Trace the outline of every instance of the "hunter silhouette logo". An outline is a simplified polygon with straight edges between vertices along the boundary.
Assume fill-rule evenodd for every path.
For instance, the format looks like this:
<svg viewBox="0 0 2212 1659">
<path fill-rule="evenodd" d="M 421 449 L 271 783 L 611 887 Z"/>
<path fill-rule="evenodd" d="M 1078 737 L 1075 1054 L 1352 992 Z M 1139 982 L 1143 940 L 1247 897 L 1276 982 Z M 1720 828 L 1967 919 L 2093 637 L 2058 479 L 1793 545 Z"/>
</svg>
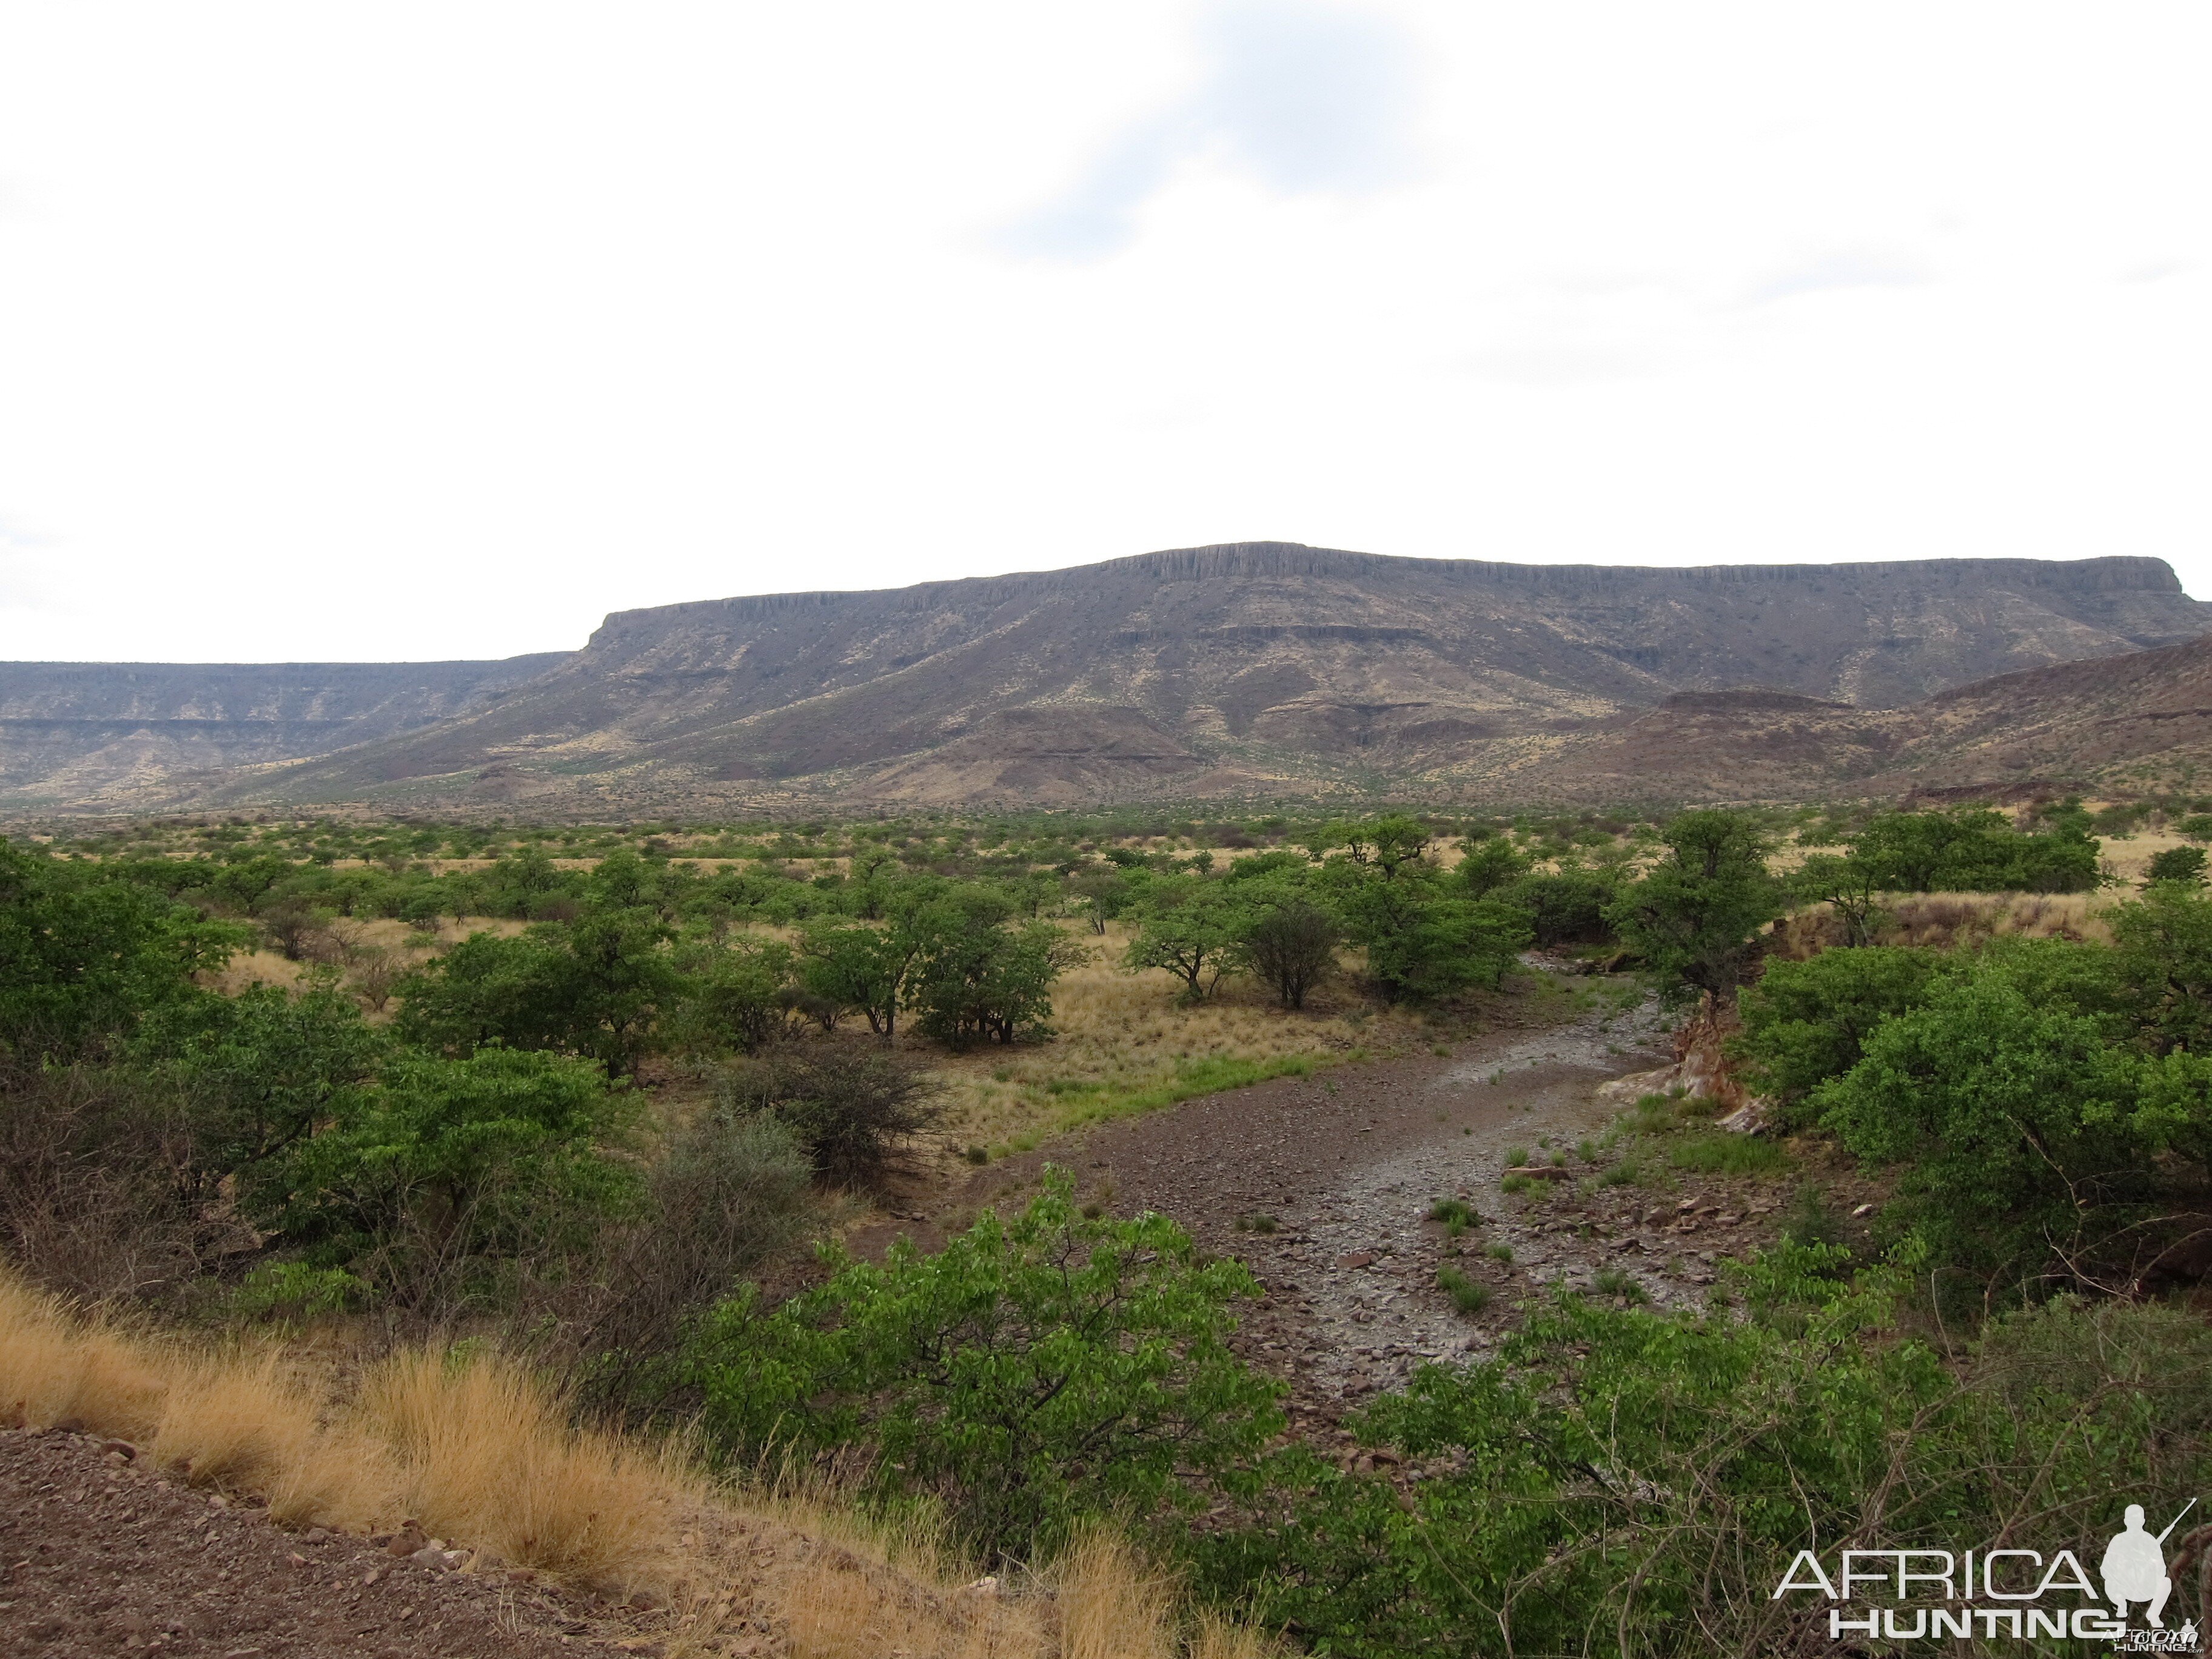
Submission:
<svg viewBox="0 0 2212 1659">
<path fill-rule="evenodd" d="M 2155 1539 L 2144 1531 L 2145 1511 L 2141 1504 L 2129 1504 L 2124 1515 L 2124 1529 L 2110 1541 L 2100 1568 L 2106 1595 L 2123 1620 L 2128 1617 L 2130 1602 L 2147 1601 L 2146 1617 L 2152 1628 L 2163 1628 L 2161 1614 L 2172 1588 L 2166 1571 L 2162 1546 L 2196 1500 L 2192 1499 Z"/>
<path fill-rule="evenodd" d="M 2008 1546 L 1954 1551 L 1930 1547 L 1842 1550 L 1832 1576 L 1814 1550 L 1801 1550 L 1772 1593 L 1775 1598 L 1808 1591 L 1826 1599 L 1829 1638 L 1878 1638 L 1892 1643 L 1965 1638 L 2065 1638 L 2110 1641 L 2112 1652 L 2199 1653 L 2202 1638 L 2193 1619 L 2169 1629 L 2163 1617 L 2174 1589 L 2165 1545 L 2199 1501 L 2192 1497 L 2155 1535 L 2147 1529 L 2145 1507 L 2136 1503 L 2124 1507 L 2122 1529 L 2109 1539 L 2099 1564 L 2101 1595 L 2074 1550 L 2062 1548 L 2048 1558 L 2035 1549 Z M 2212 1547 L 2212 1527 L 2201 1527 L 2180 1541 L 2174 1573 Z M 2143 1625 L 2130 1626 L 2130 1615 L 2139 1610 Z"/>
</svg>

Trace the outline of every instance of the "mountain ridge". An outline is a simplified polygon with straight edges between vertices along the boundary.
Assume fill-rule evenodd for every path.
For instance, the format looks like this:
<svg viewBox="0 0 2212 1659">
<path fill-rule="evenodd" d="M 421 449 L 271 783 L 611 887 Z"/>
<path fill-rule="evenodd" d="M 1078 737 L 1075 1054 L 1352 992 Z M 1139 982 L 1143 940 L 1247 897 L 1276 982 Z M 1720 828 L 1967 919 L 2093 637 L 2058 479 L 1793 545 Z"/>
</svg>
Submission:
<svg viewBox="0 0 2212 1659">
<path fill-rule="evenodd" d="M 1559 771 L 1554 757 L 1613 740 L 1674 698 L 1763 695 L 1808 700 L 1849 714 L 1778 708 L 1767 719 L 1872 732 L 1868 718 L 2008 672 L 2106 658 L 2186 641 L 2212 630 L 2212 605 L 2190 599 L 2163 561 L 2131 556 L 1649 568 L 1425 560 L 1261 542 L 1147 553 L 1063 569 L 920 583 L 904 588 L 753 595 L 611 613 L 578 651 L 521 677 L 485 674 L 462 706 L 328 753 L 252 760 L 220 775 L 152 779 L 143 774 L 105 788 L 84 766 L 77 799 L 531 804 L 547 811 L 706 809 L 808 801 L 935 805 L 985 802 L 1054 805 L 1164 793 L 1376 790 L 1397 782 L 1492 790 Z M 1751 711 L 1675 707 L 1677 721 L 1754 719 Z"/>
</svg>

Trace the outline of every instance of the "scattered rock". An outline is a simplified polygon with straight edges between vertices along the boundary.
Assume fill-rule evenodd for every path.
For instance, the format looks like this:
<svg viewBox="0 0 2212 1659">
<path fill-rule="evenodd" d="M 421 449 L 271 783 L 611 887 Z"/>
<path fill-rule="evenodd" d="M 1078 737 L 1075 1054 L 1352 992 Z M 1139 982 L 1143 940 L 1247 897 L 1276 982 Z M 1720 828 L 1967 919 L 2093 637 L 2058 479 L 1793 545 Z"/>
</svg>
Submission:
<svg viewBox="0 0 2212 1659">
<path fill-rule="evenodd" d="M 1715 1127 L 1727 1132 L 1755 1135 L 1764 1133 L 1768 1127 L 1770 1103 L 1765 1097 L 1754 1097 L 1735 1109 L 1717 1119 Z"/>
</svg>

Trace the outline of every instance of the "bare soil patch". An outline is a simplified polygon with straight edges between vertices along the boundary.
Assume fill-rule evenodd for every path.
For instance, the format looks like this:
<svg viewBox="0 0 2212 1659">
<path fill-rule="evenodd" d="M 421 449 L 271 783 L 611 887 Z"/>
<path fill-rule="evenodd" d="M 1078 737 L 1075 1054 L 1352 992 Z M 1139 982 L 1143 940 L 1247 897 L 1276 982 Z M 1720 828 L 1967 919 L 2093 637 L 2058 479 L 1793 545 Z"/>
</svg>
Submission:
<svg viewBox="0 0 2212 1659">
<path fill-rule="evenodd" d="M 73 1655 L 138 1653 L 252 1659 L 354 1659 L 357 1656 L 546 1659 L 619 1644 L 635 1652 L 655 1646 L 639 1627 L 543 1584 L 455 1551 L 452 1567 L 397 1557 L 371 1540 L 316 1528 L 288 1532 L 245 1501 L 204 1494 L 153 1473 L 95 1437 L 58 1431 L 0 1431 L 0 1655 Z"/>
<path fill-rule="evenodd" d="M 1701 1306 L 1724 1262 L 1778 1234 L 1799 1175 L 1744 1176 L 1678 1170 L 1647 1147 L 1638 1181 L 1602 1185 L 1601 1167 L 1571 1150 L 1613 1127 L 1621 1109 L 1596 1098 L 1598 1085 L 1659 1065 L 1672 1054 L 1664 1019 L 1627 980 L 1571 980 L 1581 995 L 1502 1000 L 1490 1030 L 1437 1054 L 1344 1064 L 1314 1076 L 1279 1078 L 1071 1136 L 976 1173 L 955 1203 L 927 1216 L 919 1204 L 852 1241 L 869 1251 L 903 1231 L 929 1249 L 983 1204 L 1019 1202 L 1048 1160 L 1073 1169 L 1085 1197 L 1123 1214 L 1153 1209 L 1174 1216 L 1206 1249 L 1243 1260 L 1265 1287 L 1264 1299 L 1245 1311 L 1237 1342 L 1248 1358 L 1289 1382 L 1294 1416 L 1331 1421 L 1376 1391 L 1401 1386 L 1419 1364 L 1491 1352 L 1530 1300 L 1558 1286 L 1635 1297 L 1659 1308 Z M 1437 1279 L 1445 1267 L 1464 1276 L 1486 1305 L 1463 1310 Z M 1458 1199 L 1478 1218 L 1455 1231 L 1430 1216 L 1438 1200 Z M 1545 1169 L 1517 1195 L 1500 1185 L 1521 1155 Z M 1849 1171 L 1823 1169 L 1818 1178 L 1847 1207 L 1858 1198 Z M 1546 1141 L 1567 1160 L 1553 1169 Z"/>
</svg>

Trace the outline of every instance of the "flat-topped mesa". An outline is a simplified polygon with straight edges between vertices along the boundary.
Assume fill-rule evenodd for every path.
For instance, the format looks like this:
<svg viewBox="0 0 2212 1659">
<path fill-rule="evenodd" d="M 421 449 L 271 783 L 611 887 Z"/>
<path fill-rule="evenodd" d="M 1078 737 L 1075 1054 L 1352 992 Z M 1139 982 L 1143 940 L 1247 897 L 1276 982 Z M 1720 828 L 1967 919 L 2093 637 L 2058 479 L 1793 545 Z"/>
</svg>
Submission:
<svg viewBox="0 0 2212 1659">
<path fill-rule="evenodd" d="M 775 623 L 860 609 L 913 613 L 949 605 L 962 609 L 988 607 L 1057 592 L 1072 595 L 1140 585 L 1307 578 L 1389 586 L 1507 588 L 1526 593 L 1622 599 L 1751 586 L 1832 587 L 1836 585 L 1936 587 L 1956 592 L 1991 586 L 2084 593 L 2133 593 L 2185 597 L 2177 574 L 2163 559 L 2107 555 L 2067 562 L 2000 557 L 1904 561 L 1665 567 L 1532 564 L 1471 559 L 1425 559 L 1320 548 L 1296 543 L 1259 541 L 1160 550 L 1075 567 L 924 582 L 897 588 L 807 591 L 690 602 L 610 613 L 586 648 L 607 646 L 663 621 Z"/>
<path fill-rule="evenodd" d="M 2163 562 L 2124 556 L 2053 562 L 2014 558 L 1670 568 L 1404 558 L 1271 541 L 1162 550 L 1094 564 L 875 590 L 746 596 L 615 613 L 581 652 L 472 683 L 441 708 L 384 702 L 320 738 L 301 722 L 337 705 L 313 695 L 343 678 L 249 668 L 192 695 L 216 719 L 190 729 L 83 720 L 83 686 L 17 672 L 0 736 L 0 802 L 102 805 L 134 799 L 190 769 L 240 768 L 229 778 L 173 785 L 177 799 L 526 803 L 601 812 L 772 800 L 958 805 L 1385 789 L 1521 789 L 1571 764 L 1608 789 L 1650 774 L 1685 794 L 1720 787 L 1781 795 L 1813 776 L 1867 775 L 1905 740 L 1871 714 L 2008 672 L 2119 656 L 2212 633 L 2212 605 L 2189 598 Z"/>
</svg>

